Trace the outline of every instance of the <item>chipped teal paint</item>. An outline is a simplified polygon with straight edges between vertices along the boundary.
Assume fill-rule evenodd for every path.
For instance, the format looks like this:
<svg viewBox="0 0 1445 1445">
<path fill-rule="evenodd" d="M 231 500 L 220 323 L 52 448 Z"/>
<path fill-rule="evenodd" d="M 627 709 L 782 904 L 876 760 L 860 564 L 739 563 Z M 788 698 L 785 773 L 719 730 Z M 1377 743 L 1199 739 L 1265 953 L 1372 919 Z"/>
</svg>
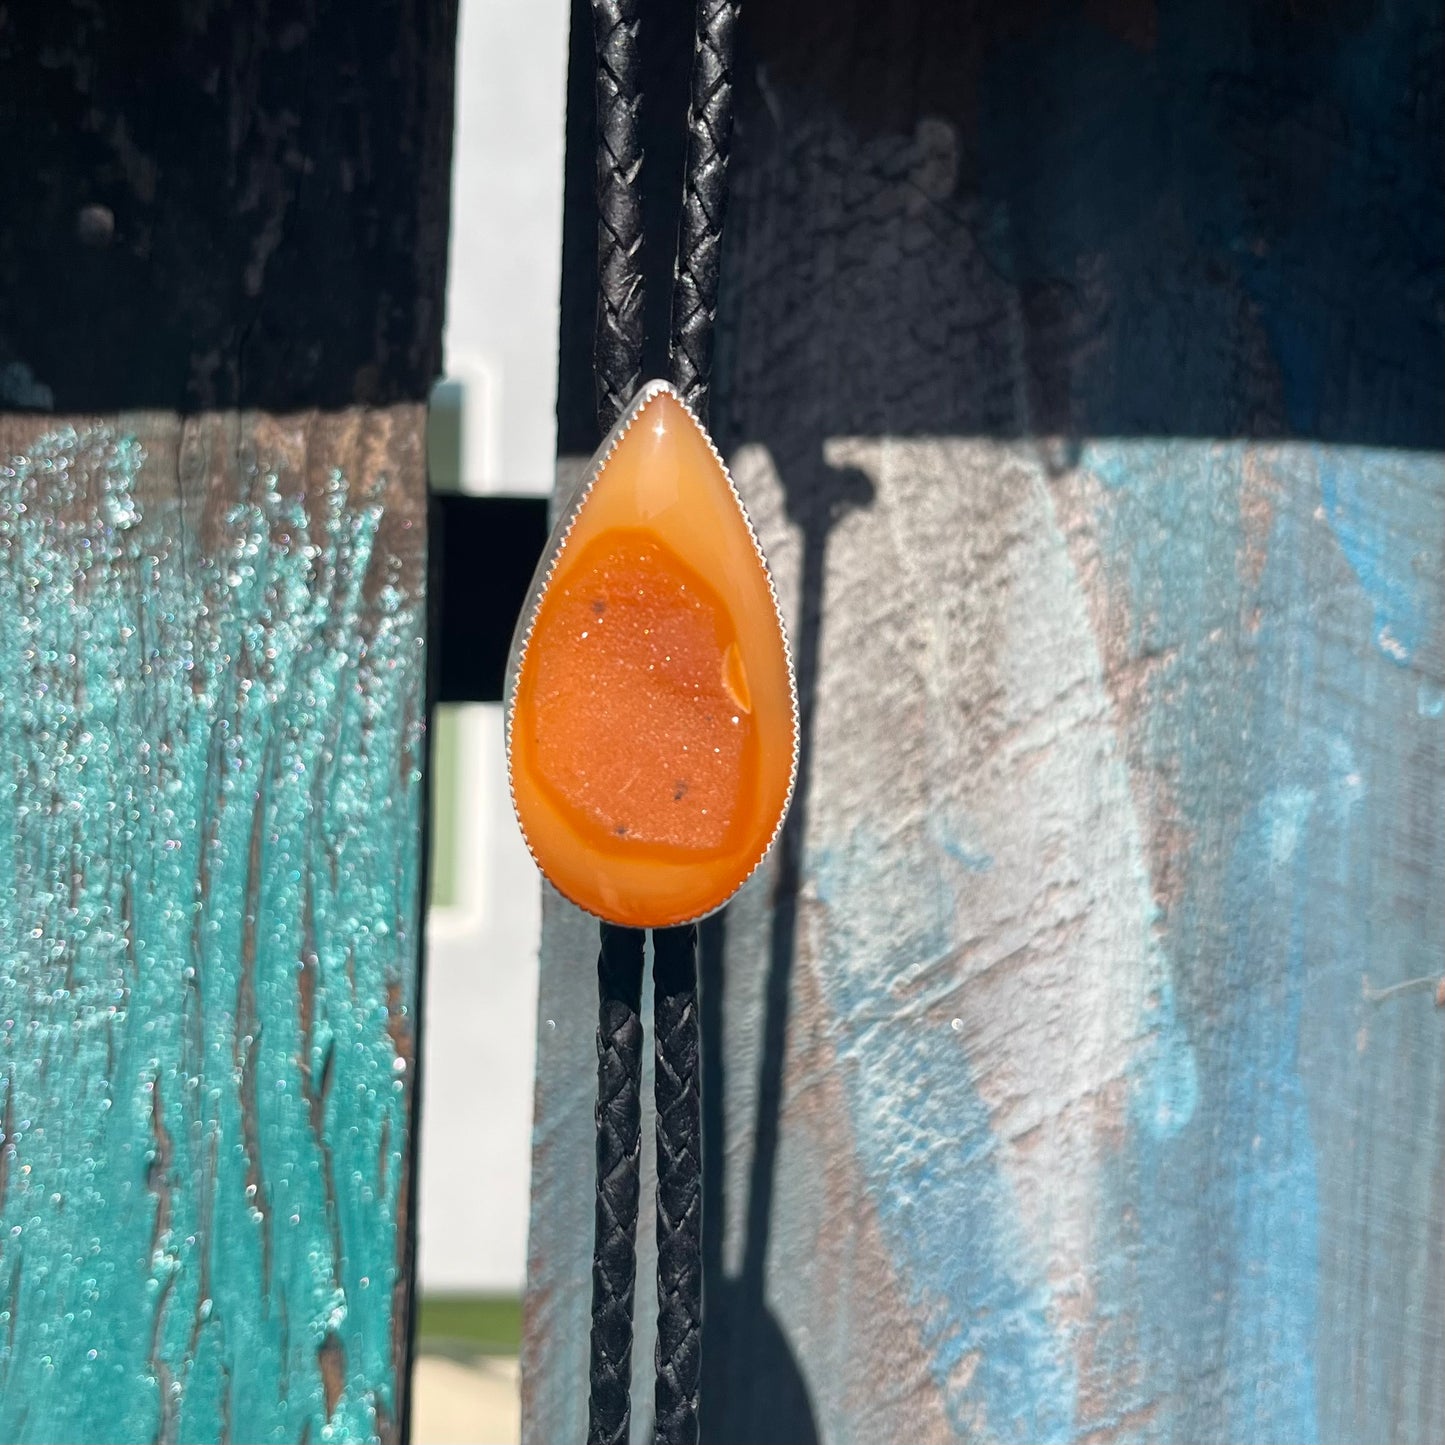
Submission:
<svg viewBox="0 0 1445 1445">
<path fill-rule="evenodd" d="M 29 1440 L 356 1440 L 374 1437 L 397 1412 L 393 1319 L 398 1209 L 408 1146 L 409 1051 L 417 912 L 422 619 L 383 540 L 383 503 L 333 469 L 303 502 L 300 481 L 228 458 L 241 500 L 224 507 L 159 475 L 133 436 L 62 429 L 0 466 L 0 832 L 8 850 L 0 903 L 0 1118 L 0 1439 Z"/>
</svg>

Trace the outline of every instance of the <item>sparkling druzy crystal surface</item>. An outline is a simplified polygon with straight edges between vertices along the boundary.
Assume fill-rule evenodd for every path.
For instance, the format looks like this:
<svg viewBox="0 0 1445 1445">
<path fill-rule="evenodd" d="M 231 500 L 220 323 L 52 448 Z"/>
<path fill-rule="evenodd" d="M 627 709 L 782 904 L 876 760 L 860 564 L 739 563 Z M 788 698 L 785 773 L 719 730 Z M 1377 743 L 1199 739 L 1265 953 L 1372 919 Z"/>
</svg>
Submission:
<svg viewBox="0 0 1445 1445">
<path fill-rule="evenodd" d="M 766 566 L 722 464 L 695 419 L 668 389 L 649 388 L 573 517 L 525 627 L 512 685 L 508 740 L 512 793 L 522 830 L 541 868 L 561 892 L 591 913 L 632 926 L 664 926 L 700 917 L 724 903 L 757 866 L 777 832 L 790 796 L 796 753 L 796 708 L 787 650 Z"/>
</svg>

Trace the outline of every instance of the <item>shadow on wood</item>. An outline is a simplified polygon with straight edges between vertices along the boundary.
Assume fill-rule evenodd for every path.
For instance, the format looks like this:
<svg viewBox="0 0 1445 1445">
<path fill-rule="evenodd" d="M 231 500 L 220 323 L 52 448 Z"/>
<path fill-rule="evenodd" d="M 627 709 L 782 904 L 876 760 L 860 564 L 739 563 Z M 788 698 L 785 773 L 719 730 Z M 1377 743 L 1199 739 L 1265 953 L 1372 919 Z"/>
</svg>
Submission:
<svg viewBox="0 0 1445 1445">
<path fill-rule="evenodd" d="M 701 943 L 705 1217 L 713 1224 L 706 1237 L 704 1272 L 707 1327 L 704 1333 L 702 1437 L 705 1441 L 756 1440 L 766 1445 L 804 1445 L 818 1438 L 807 1385 L 783 1330 L 767 1306 L 765 1284 L 787 1044 L 787 1024 L 797 940 L 799 889 L 813 761 L 812 727 L 823 616 L 823 590 L 828 532 L 847 512 L 870 505 L 874 492 L 868 477 L 855 469 L 832 469 L 823 462 L 821 437 L 813 461 L 786 473 L 783 480 L 791 518 L 803 535 L 798 626 L 792 641 L 799 699 L 800 745 L 793 803 L 777 848 L 773 875 L 764 1010 L 741 1274 L 730 1280 L 721 1267 L 721 1232 L 726 1213 L 723 1183 L 726 1125 L 724 1113 L 726 1054 L 722 1023 L 726 912 L 707 922 Z"/>
</svg>

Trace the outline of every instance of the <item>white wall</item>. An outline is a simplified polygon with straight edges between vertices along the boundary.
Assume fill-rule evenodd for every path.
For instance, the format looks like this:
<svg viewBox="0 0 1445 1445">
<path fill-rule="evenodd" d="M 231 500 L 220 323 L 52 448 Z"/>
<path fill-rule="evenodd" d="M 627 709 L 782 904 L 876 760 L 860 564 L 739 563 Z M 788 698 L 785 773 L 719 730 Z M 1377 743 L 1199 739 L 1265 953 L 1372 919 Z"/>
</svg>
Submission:
<svg viewBox="0 0 1445 1445">
<path fill-rule="evenodd" d="M 525 1267 L 540 902 L 539 879 L 517 831 L 506 790 L 500 707 L 482 703 L 458 710 L 464 736 L 457 787 L 462 804 L 455 846 L 461 863 L 456 905 L 429 916 L 419 1194 L 420 1284 L 423 1291 L 520 1291 Z M 462 487 L 473 492 L 548 492 L 555 467 L 555 402 L 568 16 L 567 0 L 462 0 L 458 52 L 458 101 L 446 339 L 447 375 L 464 386 Z"/>
</svg>

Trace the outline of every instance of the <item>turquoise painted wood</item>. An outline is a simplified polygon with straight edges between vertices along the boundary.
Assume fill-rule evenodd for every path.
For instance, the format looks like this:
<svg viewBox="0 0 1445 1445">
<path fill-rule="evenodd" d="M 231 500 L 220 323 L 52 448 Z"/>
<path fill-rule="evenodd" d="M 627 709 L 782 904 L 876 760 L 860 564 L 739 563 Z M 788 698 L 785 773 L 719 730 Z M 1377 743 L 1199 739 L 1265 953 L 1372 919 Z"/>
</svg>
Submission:
<svg viewBox="0 0 1445 1445">
<path fill-rule="evenodd" d="M 1438 11 L 1419 3 L 1326 11 L 1242 3 L 964 8 L 916 0 L 897 6 L 753 7 L 725 254 L 716 429 L 774 564 L 799 666 L 807 746 L 789 847 L 704 937 L 706 1300 L 703 1439 L 872 1445 L 881 1440 L 1434 1442 L 1445 1432 L 1445 686 L 1445 177 L 1445 68 Z M 584 1428 L 595 939 L 587 922 L 549 897 L 544 928 L 534 1215 L 524 1379 L 528 1439 L 580 1438 Z M 646 1439 L 651 1392 L 651 1236 L 644 1230 L 633 1439 Z M 584 395 L 564 354 L 562 398 Z"/>
<path fill-rule="evenodd" d="M 423 731 L 424 409 L 406 405 L 274 418 L 242 413 L 123 415 L 104 420 L 13 415 L 0 420 L 0 835 L 6 849 L 0 921 L 0 1438 L 9 1441 L 262 1441 L 395 1439 L 405 1411 Z"/>
</svg>

